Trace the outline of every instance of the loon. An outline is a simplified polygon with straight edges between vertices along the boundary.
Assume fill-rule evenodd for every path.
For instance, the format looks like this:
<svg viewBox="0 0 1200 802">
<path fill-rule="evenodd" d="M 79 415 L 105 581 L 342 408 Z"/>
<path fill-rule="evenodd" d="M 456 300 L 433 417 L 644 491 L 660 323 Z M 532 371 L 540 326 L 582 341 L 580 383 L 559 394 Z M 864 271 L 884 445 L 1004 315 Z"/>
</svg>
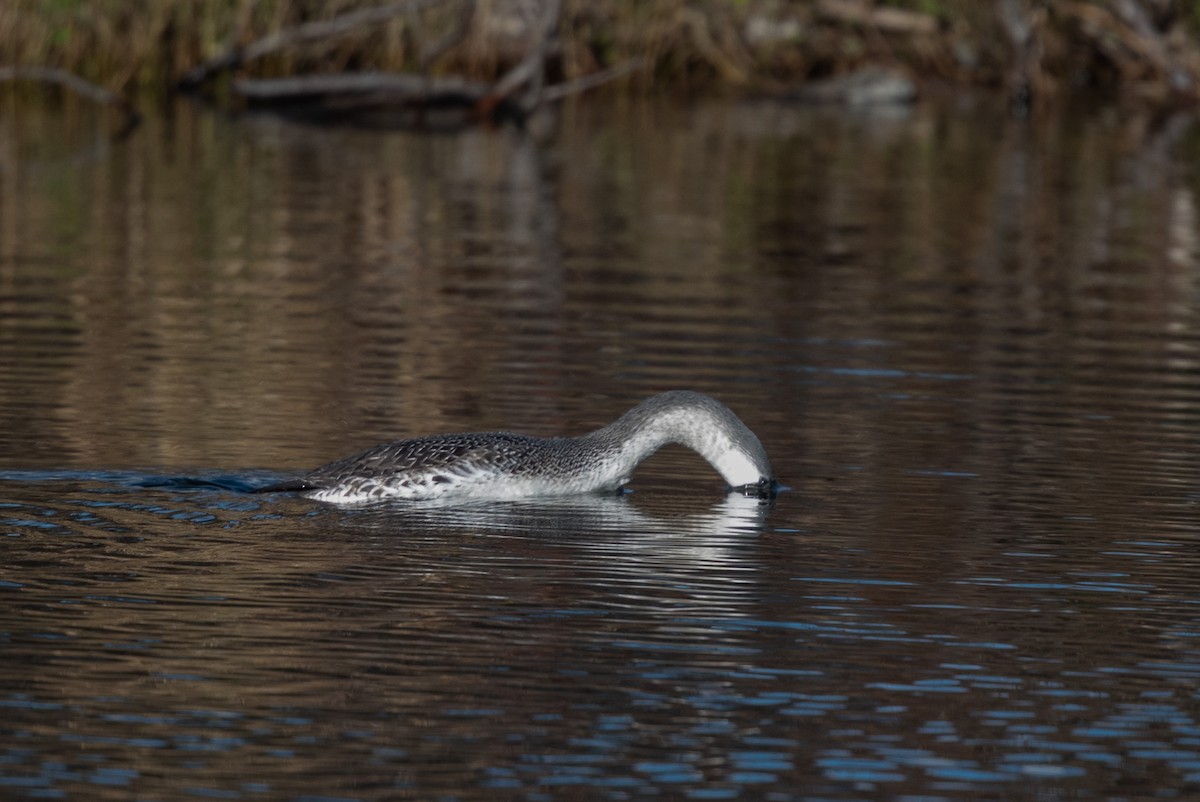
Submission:
<svg viewBox="0 0 1200 802">
<path fill-rule="evenodd" d="M 426 436 L 378 445 L 311 471 L 298 481 L 261 488 L 262 492 L 292 490 L 318 501 L 349 504 L 388 499 L 427 500 L 452 497 L 495 500 L 540 498 L 620 490 L 638 464 L 666 444 L 680 444 L 701 454 L 733 489 L 753 495 L 771 496 L 779 488 L 762 443 L 728 407 L 711 397 L 692 391 L 669 391 L 648 398 L 605 427 L 577 437 L 537 437 L 505 432 L 463 433 Z"/>
</svg>

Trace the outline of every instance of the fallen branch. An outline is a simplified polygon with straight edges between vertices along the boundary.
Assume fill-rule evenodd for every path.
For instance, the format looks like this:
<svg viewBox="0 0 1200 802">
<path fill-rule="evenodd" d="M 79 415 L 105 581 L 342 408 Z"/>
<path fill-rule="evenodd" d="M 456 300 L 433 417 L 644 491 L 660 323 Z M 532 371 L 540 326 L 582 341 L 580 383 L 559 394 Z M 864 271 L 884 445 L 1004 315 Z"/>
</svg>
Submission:
<svg viewBox="0 0 1200 802">
<path fill-rule="evenodd" d="M 471 82 L 455 77 L 438 78 L 412 74 L 378 73 L 344 73 L 275 79 L 249 79 L 234 81 L 234 91 L 248 100 L 263 103 L 274 101 L 291 101 L 307 99 L 325 99 L 341 96 L 349 98 L 388 95 L 404 99 L 419 100 L 440 94 L 450 94 L 482 97 L 490 89 L 486 84 Z"/>
<path fill-rule="evenodd" d="M 816 7 L 818 15 L 834 22 L 859 26 L 868 26 L 885 33 L 929 35 L 937 33 L 938 24 L 935 18 L 926 14 L 892 7 L 876 7 L 861 0 L 820 0 Z"/>
<path fill-rule="evenodd" d="M 266 80 L 237 80 L 232 88 L 248 105 L 312 119 L 353 119 L 361 123 L 447 128 L 480 122 L 523 121 L 541 104 L 611 81 L 636 69 L 642 61 L 636 60 L 584 78 L 545 89 L 546 64 L 558 36 L 563 0 L 543 0 L 541 15 L 534 31 L 535 38 L 524 58 L 493 84 L 401 73 L 368 73 L 325 75 Z M 474 11 L 474 0 L 467 0 L 456 31 L 450 39 L 460 38 Z M 294 35 L 278 36 L 262 42 L 277 48 L 283 40 L 295 41 Z M 257 43 L 244 51 L 242 55 L 263 53 L 264 44 Z M 412 7 L 413 3 L 430 3 L 436 0 L 413 0 L 405 7 Z M 436 125 L 430 122 L 435 110 L 439 118 Z M 318 36 L 311 25 L 306 35 Z"/>
<path fill-rule="evenodd" d="M 621 78 L 638 70 L 643 66 L 644 60 L 640 58 L 634 58 L 611 67 L 579 78 L 549 86 L 542 92 L 542 100 L 545 104 L 559 101 L 570 95 L 577 94 Z"/>
<path fill-rule="evenodd" d="M 1160 40 L 1152 34 L 1149 38 L 1107 9 L 1079 2 L 1064 5 L 1064 11 L 1075 19 L 1084 33 L 1098 50 L 1108 53 L 1115 63 L 1125 72 L 1129 59 L 1123 57 L 1122 50 L 1134 60 L 1139 61 L 1161 74 L 1170 74 L 1172 64 Z"/>
<path fill-rule="evenodd" d="M 443 2 L 445 0 L 408 0 L 401 2 L 346 13 L 325 21 L 308 23 L 292 28 L 277 31 L 244 47 L 236 46 L 216 57 L 192 69 L 179 81 L 178 86 L 181 90 L 192 90 L 215 74 L 236 68 L 247 62 L 255 60 L 278 50 L 295 45 L 343 35 L 357 27 L 384 22 L 398 16 L 415 13 Z"/>
<path fill-rule="evenodd" d="M 491 89 L 489 102 L 497 103 L 506 99 L 521 87 L 527 84 L 531 86 L 526 102 L 522 104 L 528 114 L 539 104 L 545 69 L 545 62 L 552 42 L 556 38 L 562 4 L 562 0 L 543 0 L 543 12 L 538 40 L 523 60 L 499 79 Z"/>
<path fill-rule="evenodd" d="M 274 79 L 247 79 L 233 82 L 233 90 L 252 107 L 281 109 L 298 116 L 320 119 L 327 118 L 385 121 L 412 127 L 429 127 L 431 110 L 441 111 L 438 127 L 447 128 L 480 121 L 498 122 L 504 119 L 524 119 L 530 110 L 508 99 L 497 98 L 492 85 L 453 77 L 431 77 L 413 74 L 373 73 L 353 73 Z M 643 59 L 633 59 L 596 73 L 547 87 L 541 93 L 541 103 L 550 103 L 624 77 L 642 67 Z M 458 125 L 451 123 L 450 116 L 456 116 Z"/>
<path fill-rule="evenodd" d="M 132 103 L 119 95 L 63 70 L 55 68 L 32 66 L 34 67 L 0 67 L 0 82 L 7 82 L 25 80 L 62 86 L 95 103 L 117 107 L 125 115 L 125 123 L 122 129 L 122 135 L 140 123 L 141 116 Z"/>
<path fill-rule="evenodd" d="M 481 122 L 499 123 L 505 120 L 524 120 L 524 110 L 511 101 L 489 102 L 491 87 L 487 84 L 450 77 L 441 78 L 412 74 L 363 73 L 313 76 L 291 78 L 235 81 L 232 88 L 252 107 L 269 109 L 283 114 L 314 121 L 352 121 L 359 124 L 428 130 L 455 130 Z"/>
</svg>

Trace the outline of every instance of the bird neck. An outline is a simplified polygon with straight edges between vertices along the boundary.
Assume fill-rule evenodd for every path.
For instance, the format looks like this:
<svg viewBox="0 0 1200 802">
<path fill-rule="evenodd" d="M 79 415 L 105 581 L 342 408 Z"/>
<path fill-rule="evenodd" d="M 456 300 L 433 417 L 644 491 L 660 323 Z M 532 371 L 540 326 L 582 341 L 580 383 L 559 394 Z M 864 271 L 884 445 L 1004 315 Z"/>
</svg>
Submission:
<svg viewBox="0 0 1200 802">
<path fill-rule="evenodd" d="M 639 463 L 667 444 L 678 444 L 697 452 L 716 469 L 731 486 L 737 487 L 758 482 L 772 475 L 763 450 L 757 438 L 732 412 L 712 399 L 692 393 L 669 393 L 653 397 L 623 415 L 614 422 L 581 438 L 606 455 L 606 461 L 623 482 Z"/>
</svg>

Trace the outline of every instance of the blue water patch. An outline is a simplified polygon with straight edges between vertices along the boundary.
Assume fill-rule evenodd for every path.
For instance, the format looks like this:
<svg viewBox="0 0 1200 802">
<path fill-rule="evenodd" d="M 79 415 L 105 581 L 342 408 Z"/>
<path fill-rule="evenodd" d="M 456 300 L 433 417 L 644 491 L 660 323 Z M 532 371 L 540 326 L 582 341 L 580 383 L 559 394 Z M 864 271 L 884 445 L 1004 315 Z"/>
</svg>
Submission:
<svg viewBox="0 0 1200 802">
<path fill-rule="evenodd" d="M 141 775 L 137 770 L 111 767 L 95 769 L 87 776 L 87 780 L 93 784 L 115 786 L 125 786 Z"/>
<path fill-rule="evenodd" d="M 64 708 L 63 704 L 56 702 L 40 701 L 35 699 L 28 695 L 22 694 L 17 694 L 4 699 L 0 699 L 0 707 L 14 708 L 30 710 L 59 710 Z"/>
<path fill-rule="evenodd" d="M 596 768 L 581 766 L 576 766 L 569 769 L 558 770 L 554 773 L 540 776 L 537 781 L 539 785 L 577 785 L 592 784 L 601 771 Z"/>
<path fill-rule="evenodd" d="M 754 771 L 734 771 L 727 777 L 728 781 L 739 785 L 749 785 L 770 783 L 774 782 L 779 778 L 776 774 Z"/>
<path fill-rule="evenodd" d="M 181 721 L 179 717 L 159 714 L 115 713 L 108 713 L 101 716 L 101 720 L 119 723 L 130 723 L 155 726 L 177 726 Z"/>
<path fill-rule="evenodd" d="M 59 523 L 51 521 L 40 521 L 32 519 L 20 518 L 9 518 L 5 519 L 0 519 L 0 526 L 7 526 L 42 529 L 47 530 L 60 530 L 64 529 L 63 525 Z"/>
<path fill-rule="evenodd" d="M 1200 758 L 1200 753 L 1195 751 L 1169 748 L 1134 749 L 1129 751 L 1128 756 L 1143 759 L 1160 760 L 1173 763 L 1184 761 L 1195 761 Z"/>
<path fill-rule="evenodd" d="M 720 788 L 710 787 L 708 788 L 702 788 L 690 789 L 685 792 L 686 797 L 690 799 L 699 799 L 703 800 L 720 799 L 738 799 L 741 795 L 741 789 L 736 787 L 728 788 Z"/>
<path fill-rule="evenodd" d="M 844 756 L 833 757 L 819 758 L 816 763 L 830 779 L 848 782 L 893 782 L 903 780 L 906 776 L 898 771 L 896 762 L 881 759 Z"/>
<path fill-rule="evenodd" d="M 184 793 L 194 796 L 211 799 L 239 799 L 241 796 L 239 792 L 233 790 L 212 788 L 198 787 L 193 786 L 184 788 Z"/>
<path fill-rule="evenodd" d="M 862 770 L 858 769 L 840 769 L 832 768 L 824 770 L 825 775 L 831 779 L 846 782 L 875 782 L 884 783 L 902 781 L 907 778 L 904 774 L 897 772 Z"/>
<path fill-rule="evenodd" d="M 907 377 L 945 381 L 970 381 L 976 378 L 973 374 L 965 374 L 942 372 L 920 371 L 908 371 L 896 368 L 867 368 L 835 367 L 808 365 L 793 365 L 788 367 L 788 371 L 813 374 L 824 374 L 838 376 L 848 376 L 858 378 L 881 378 L 894 379 Z"/>
<path fill-rule="evenodd" d="M 1015 779 L 1018 775 L 1014 773 L 987 770 L 975 768 L 968 766 L 933 766 L 925 767 L 925 771 L 930 777 L 968 782 L 980 782 L 984 783 L 1009 781 Z"/>
<path fill-rule="evenodd" d="M 778 771 L 789 771 L 793 769 L 793 763 L 789 753 L 773 751 L 734 751 L 729 754 L 729 761 L 739 769 L 765 772 Z"/>
<path fill-rule="evenodd" d="M 651 775 L 653 780 L 660 783 L 673 784 L 699 782 L 704 779 L 702 774 L 689 764 L 674 762 L 636 762 L 634 770 L 641 773 Z"/>
<path fill-rule="evenodd" d="M 817 669 L 798 669 L 767 667 L 750 666 L 741 670 L 745 673 L 752 675 L 766 675 L 772 677 L 813 677 L 822 676 L 824 672 Z"/>
<path fill-rule="evenodd" d="M 737 730 L 737 725 L 731 721 L 724 719 L 715 719 L 715 718 L 699 722 L 690 728 L 689 732 L 698 735 L 720 735 L 732 733 Z"/>
<path fill-rule="evenodd" d="M 808 577 L 792 577 L 790 581 L 821 583 L 879 586 L 913 586 L 917 583 L 907 581 L 857 578 Z"/>
<path fill-rule="evenodd" d="M 963 693 L 968 690 L 955 680 L 929 680 L 912 683 L 887 683 L 883 682 L 869 683 L 866 687 L 889 691 L 916 693 Z"/>
<path fill-rule="evenodd" d="M 1047 764 L 1029 764 L 1015 766 L 1022 775 L 1041 778 L 1061 778 L 1083 776 L 1086 772 L 1082 767 Z"/>
<path fill-rule="evenodd" d="M 994 710 L 992 711 L 977 711 L 975 715 L 988 718 L 1008 720 L 1033 718 L 1035 713 L 1032 711 Z"/>
<path fill-rule="evenodd" d="M 644 651 L 658 651 L 692 653 L 732 655 L 748 655 L 757 654 L 760 650 L 754 648 L 734 646 L 728 644 L 702 643 L 693 644 L 687 643 L 657 642 L 624 640 L 610 641 L 609 646 L 615 648 Z"/>
<path fill-rule="evenodd" d="M 154 605 L 159 603 L 159 600 L 138 597 L 110 595 L 90 594 L 83 597 L 90 601 L 97 601 L 121 604 Z"/>
</svg>

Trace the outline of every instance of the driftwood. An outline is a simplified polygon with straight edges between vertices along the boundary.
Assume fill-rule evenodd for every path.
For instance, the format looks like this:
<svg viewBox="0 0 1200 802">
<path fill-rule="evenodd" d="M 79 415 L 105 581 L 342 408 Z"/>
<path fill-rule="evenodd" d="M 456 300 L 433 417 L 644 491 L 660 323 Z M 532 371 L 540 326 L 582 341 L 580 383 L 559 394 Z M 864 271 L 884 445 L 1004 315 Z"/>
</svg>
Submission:
<svg viewBox="0 0 1200 802">
<path fill-rule="evenodd" d="M 424 9 L 440 4 L 444 0 L 408 0 L 401 2 L 349 12 L 326 21 L 309 23 L 293 28 L 282 30 L 258 40 L 244 47 L 234 46 L 218 56 L 190 70 L 179 82 L 179 88 L 186 91 L 197 87 L 217 74 L 230 70 L 284 48 L 343 35 L 362 26 L 384 22 L 399 16 L 416 13 Z"/>
<path fill-rule="evenodd" d="M 411 74 L 345 73 L 279 79 L 234 81 L 233 88 L 251 107 L 315 121 L 351 121 L 359 124 L 432 130 L 455 129 L 476 122 L 524 121 L 524 108 L 504 99 L 492 100 L 490 85 L 456 78 L 434 78 Z M 480 115 L 485 107 L 487 111 L 485 118 Z"/>
<path fill-rule="evenodd" d="M 316 121 L 352 121 L 360 124 L 433 130 L 455 129 L 471 123 L 524 122 L 532 109 L 512 98 L 498 95 L 493 85 L 453 77 L 439 78 L 409 74 L 346 73 L 341 74 L 262 80 L 240 80 L 234 82 L 233 89 L 250 107 Z M 641 68 L 642 60 L 632 60 L 584 77 L 548 86 L 540 92 L 539 104 L 552 103 L 626 76 Z"/>
<path fill-rule="evenodd" d="M 44 67 L 31 66 L 29 67 L 0 67 L 0 82 L 27 81 L 59 85 L 97 104 L 115 107 L 124 114 L 124 122 L 117 136 L 122 136 L 130 131 L 140 123 L 141 116 L 134 106 L 126 99 L 104 88 L 91 83 L 78 76 L 60 69 Z"/>
<path fill-rule="evenodd" d="M 444 128 L 479 122 L 522 121 L 546 100 L 556 100 L 629 74 L 641 61 L 627 63 L 585 78 L 548 88 L 544 86 L 546 63 L 555 50 L 563 0 L 544 0 L 532 47 L 521 61 L 492 84 L 418 74 L 350 73 L 259 80 L 245 79 L 233 81 L 232 91 L 252 108 L 325 121 L 344 120 L 395 127 Z M 280 49 L 344 34 L 355 28 L 406 14 L 416 14 L 445 0 L 410 0 L 344 14 L 329 20 L 280 31 L 243 47 L 234 47 L 188 72 L 179 84 L 181 89 L 193 89 L 215 76 Z M 454 28 L 419 54 L 420 66 L 424 70 L 465 38 L 475 11 L 475 0 L 464 0 Z"/>
<path fill-rule="evenodd" d="M 919 35 L 931 35 L 937 33 L 938 23 L 934 17 L 918 12 L 884 6 L 878 7 L 863 0 L 819 0 L 816 6 L 818 16 L 832 22 L 843 24 L 870 27 L 884 33 Z"/>
<path fill-rule="evenodd" d="M 642 64 L 638 59 L 583 78 L 549 87 L 544 85 L 546 63 L 555 49 L 563 0 L 543 0 L 542 13 L 537 25 L 535 42 L 522 60 L 492 84 L 447 77 L 400 73 L 350 73 L 256 80 L 235 80 L 231 88 L 250 107 L 321 121 L 353 121 L 361 124 L 432 129 L 456 128 L 473 123 L 514 121 L 520 125 L 541 103 L 555 101 L 627 75 Z M 475 4 L 468 1 L 455 29 L 420 57 L 423 64 L 430 63 L 463 38 Z M 299 33 L 283 31 L 268 38 L 271 51 L 292 42 L 313 40 L 320 32 L 306 25 L 307 31 L 301 39 Z M 240 62 L 231 52 L 191 72 L 206 77 Z M 240 59 L 267 52 L 265 44 L 255 43 L 241 51 Z M 435 0 L 416 0 L 404 5 L 410 9 L 430 5 Z M 327 24 L 329 31 L 345 31 L 348 24 L 333 25 L 336 19 Z M 396 10 L 400 4 L 354 13 L 360 17 L 369 11 Z"/>
<path fill-rule="evenodd" d="M 562 4 L 562 0 L 543 0 L 543 11 L 538 39 L 527 55 L 520 63 L 501 78 L 492 89 L 492 98 L 497 102 L 507 98 L 522 86 L 528 85 L 529 89 L 528 96 L 524 105 L 528 113 L 539 103 L 544 78 L 545 64 L 552 43 L 556 38 Z"/>
</svg>

